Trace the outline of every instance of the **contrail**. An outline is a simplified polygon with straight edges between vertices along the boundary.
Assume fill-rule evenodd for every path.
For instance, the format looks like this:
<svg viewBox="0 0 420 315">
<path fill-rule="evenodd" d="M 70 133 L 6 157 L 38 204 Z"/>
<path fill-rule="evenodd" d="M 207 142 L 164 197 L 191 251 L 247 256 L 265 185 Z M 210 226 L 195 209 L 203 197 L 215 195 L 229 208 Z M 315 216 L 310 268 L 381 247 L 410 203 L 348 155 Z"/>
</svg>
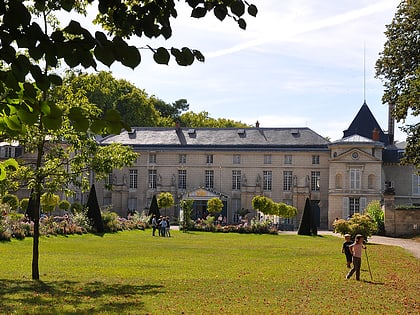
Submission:
<svg viewBox="0 0 420 315">
<path fill-rule="evenodd" d="M 292 39 L 298 35 L 338 25 L 380 12 L 393 8 L 396 8 L 396 4 L 390 1 L 385 1 L 364 8 L 341 14 L 322 20 L 310 24 L 302 27 L 301 28 L 291 27 L 289 33 L 279 33 L 278 36 L 274 36 L 264 37 L 252 40 L 224 49 L 212 52 L 205 53 L 206 58 L 213 58 L 237 52 L 246 49 L 277 41 L 283 41 Z"/>
</svg>

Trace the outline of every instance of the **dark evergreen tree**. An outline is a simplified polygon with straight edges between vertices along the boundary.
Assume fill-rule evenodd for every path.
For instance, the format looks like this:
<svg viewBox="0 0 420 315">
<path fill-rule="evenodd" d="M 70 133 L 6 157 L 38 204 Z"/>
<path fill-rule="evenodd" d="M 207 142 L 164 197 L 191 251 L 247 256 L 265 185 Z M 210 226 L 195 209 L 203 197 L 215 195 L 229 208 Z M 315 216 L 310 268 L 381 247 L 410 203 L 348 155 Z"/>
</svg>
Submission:
<svg viewBox="0 0 420 315">
<path fill-rule="evenodd" d="M 152 199 L 151 204 L 150 206 L 148 215 L 151 216 L 154 214 L 158 219 L 160 216 L 160 211 L 159 209 L 156 195 L 154 195 Z"/>
<path fill-rule="evenodd" d="M 305 204 L 304 211 L 302 215 L 301 222 L 298 231 L 298 235 L 313 235 L 311 234 L 317 235 L 317 228 L 315 223 L 311 201 L 307 197 Z"/>
<path fill-rule="evenodd" d="M 92 184 L 88 199 L 86 206 L 88 208 L 87 215 L 92 225 L 96 230 L 97 233 L 104 233 L 104 226 L 97 198 L 95 186 L 96 185 Z"/>
</svg>

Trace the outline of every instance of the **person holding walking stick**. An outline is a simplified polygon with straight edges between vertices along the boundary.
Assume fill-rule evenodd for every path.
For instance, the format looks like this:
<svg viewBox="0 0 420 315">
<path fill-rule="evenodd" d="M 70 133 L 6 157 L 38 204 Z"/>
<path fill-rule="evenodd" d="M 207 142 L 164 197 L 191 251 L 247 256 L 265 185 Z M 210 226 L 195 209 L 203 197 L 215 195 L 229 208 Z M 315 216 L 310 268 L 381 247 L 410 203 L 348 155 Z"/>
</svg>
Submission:
<svg viewBox="0 0 420 315">
<path fill-rule="evenodd" d="M 357 234 L 355 237 L 355 242 L 351 245 L 349 247 L 351 254 L 352 252 L 353 260 L 353 267 L 348 273 L 346 276 L 346 279 L 350 279 L 354 272 L 355 274 L 356 272 L 356 280 L 359 281 L 360 279 L 360 274 L 362 255 L 362 250 L 366 248 L 363 243 L 364 238 L 362 234 Z"/>
</svg>

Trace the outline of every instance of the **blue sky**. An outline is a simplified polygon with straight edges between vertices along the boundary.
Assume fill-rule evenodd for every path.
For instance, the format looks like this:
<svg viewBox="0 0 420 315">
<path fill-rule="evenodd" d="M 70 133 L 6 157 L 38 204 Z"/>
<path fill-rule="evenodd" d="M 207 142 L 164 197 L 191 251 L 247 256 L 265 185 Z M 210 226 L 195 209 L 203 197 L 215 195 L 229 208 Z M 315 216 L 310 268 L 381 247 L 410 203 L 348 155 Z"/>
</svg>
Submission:
<svg viewBox="0 0 420 315">
<path fill-rule="evenodd" d="M 388 107 L 381 102 L 383 87 L 379 79 L 374 78 L 374 66 L 385 41 L 385 25 L 390 23 L 399 4 L 399 0 L 296 0 L 290 1 L 268 0 L 251 0 L 259 9 L 257 18 L 247 17 L 247 31 L 241 30 L 233 20 L 218 21 L 212 14 L 204 19 L 194 19 L 189 17 L 188 7 L 183 7 L 183 1 L 177 2 L 179 17 L 173 21 L 173 36 L 169 41 L 149 41 L 134 39 L 130 42 L 140 48 L 148 44 L 155 47 L 188 47 L 200 50 L 206 57 L 205 63 L 195 63 L 189 67 L 181 67 L 172 62 L 167 66 L 154 64 L 151 53 L 142 49 L 142 63 L 134 71 L 114 64 L 110 69 L 115 77 L 126 79 L 147 92 L 169 103 L 181 98 L 187 99 L 194 112 L 207 111 L 212 118 L 223 117 L 254 125 L 258 119 L 261 127 L 308 127 L 323 136 L 327 136 L 334 140 L 340 139 L 366 98 L 366 102 L 383 129 L 387 131 Z M 405 141 L 405 135 L 396 128 L 396 140 Z"/>
</svg>

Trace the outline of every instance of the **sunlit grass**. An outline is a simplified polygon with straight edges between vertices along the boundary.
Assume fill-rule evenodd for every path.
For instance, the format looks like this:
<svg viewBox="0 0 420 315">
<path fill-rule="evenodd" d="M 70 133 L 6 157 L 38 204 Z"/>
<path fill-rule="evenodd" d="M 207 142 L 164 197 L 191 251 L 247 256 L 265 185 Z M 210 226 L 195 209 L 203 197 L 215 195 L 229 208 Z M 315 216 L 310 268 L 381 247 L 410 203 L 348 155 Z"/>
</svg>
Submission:
<svg viewBox="0 0 420 315">
<path fill-rule="evenodd" d="M 420 310 L 419 304 L 419 261 L 401 248 L 370 244 L 367 248 L 373 281 L 370 276 L 364 255 L 362 263 L 362 281 L 346 280 L 345 258 L 341 253 L 342 239 L 332 236 L 313 237 L 292 235 L 251 235 L 212 233 L 182 233 L 174 230 L 172 238 L 151 237 L 151 231 L 128 231 L 115 234 L 40 238 L 40 282 L 32 282 L 31 274 L 32 239 L 0 243 L 0 314 L 13 314 L 398 314 L 418 314 Z"/>
</svg>

